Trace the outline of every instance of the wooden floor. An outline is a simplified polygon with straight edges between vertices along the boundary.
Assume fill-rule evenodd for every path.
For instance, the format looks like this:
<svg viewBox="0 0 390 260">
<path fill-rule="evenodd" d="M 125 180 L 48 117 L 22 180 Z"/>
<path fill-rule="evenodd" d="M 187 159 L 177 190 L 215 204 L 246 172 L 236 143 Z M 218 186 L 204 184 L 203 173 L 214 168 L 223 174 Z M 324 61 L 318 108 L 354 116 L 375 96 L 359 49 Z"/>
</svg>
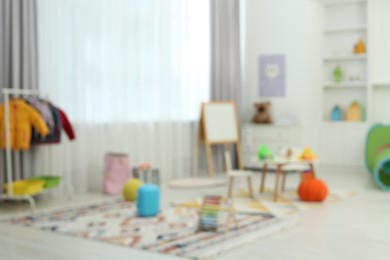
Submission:
<svg viewBox="0 0 390 260">
<path fill-rule="evenodd" d="M 297 226 L 292 229 L 280 232 L 264 239 L 255 241 L 237 249 L 233 249 L 215 258 L 220 260 L 255 259 L 295 259 L 299 260 L 308 259 L 390 259 L 390 194 L 378 190 L 373 183 L 369 175 L 362 170 L 362 172 L 335 172 L 319 171 L 319 177 L 325 180 L 332 191 L 354 191 L 358 193 L 356 197 L 347 199 L 335 204 L 307 211 L 303 213 Z M 59 235 L 21 227 L 0 224 L 0 259 L 40 259 L 44 260 L 81 259 L 105 260 L 110 259 L 178 259 L 164 255 L 158 255 L 119 246 Z M 162 190 L 162 201 L 165 205 L 175 198 L 193 198 L 201 194 L 225 192 L 227 187 L 208 190 L 170 190 L 166 188 Z M 103 195 L 90 194 L 76 198 L 71 202 L 46 197 L 39 199 L 38 208 L 43 209 L 90 201 L 106 199 Z M 16 204 L 2 203 L 0 207 L 0 217 L 28 210 L 27 204 L 22 203 Z M 287 186 L 292 188 L 297 186 L 299 182 L 299 175 L 293 175 L 287 178 Z M 273 185 L 272 174 L 268 180 L 268 186 Z"/>
</svg>

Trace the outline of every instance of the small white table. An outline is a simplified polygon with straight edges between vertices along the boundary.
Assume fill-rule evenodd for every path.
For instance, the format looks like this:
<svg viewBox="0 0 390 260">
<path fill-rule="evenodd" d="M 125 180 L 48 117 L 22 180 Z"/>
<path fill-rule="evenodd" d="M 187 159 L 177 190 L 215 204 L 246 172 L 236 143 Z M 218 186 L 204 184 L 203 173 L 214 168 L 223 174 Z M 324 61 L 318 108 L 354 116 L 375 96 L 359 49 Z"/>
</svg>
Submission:
<svg viewBox="0 0 390 260">
<path fill-rule="evenodd" d="M 271 159 L 253 161 L 250 165 L 245 165 L 245 167 L 260 170 L 261 168 L 262 173 L 259 190 L 261 193 L 264 192 L 266 174 L 270 166 L 276 169 L 276 176 L 274 194 L 273 198 L 275 202 L 279 196 L 279 183 L 280 175 L 283 174 L 282 185 L 282 192 L 285 188 L 285 182 L 286 176 L 289 171 L 299 171 L 310 170 L 315 177 L 314 164 L 313 166 L 314 160 L 304 160 L 282 156 L 278 156 Z"/>
</svg>

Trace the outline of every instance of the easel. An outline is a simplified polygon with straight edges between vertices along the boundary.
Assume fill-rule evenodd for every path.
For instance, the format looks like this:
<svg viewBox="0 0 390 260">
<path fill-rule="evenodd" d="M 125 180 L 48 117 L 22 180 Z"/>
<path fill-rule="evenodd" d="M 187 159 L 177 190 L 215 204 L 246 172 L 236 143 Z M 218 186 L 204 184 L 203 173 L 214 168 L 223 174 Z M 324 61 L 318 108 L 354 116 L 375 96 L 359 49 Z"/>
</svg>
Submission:
<svg viewBox="0 0 390 260">
<path fill-rule="evenodd" d="M 202 103 L 200 120 L 199 123 L 197 141 L 197 158 L 200 158 L 200 147 L 203 142 L 205 147 L 209 176 L 214 176 L 214 171 L 211 147 L 214 145 L 225 145 L 225 151 L 230 149 L 230 145 L 236 145 L 236 152 L 238 163 L 238 167 L 241 171 L 243 168 L 243 164 L 241 156 L 241 152 L 238 121 L 235 103 L 230 101 L 223 102 L 223 101 Z"/>
</svg>

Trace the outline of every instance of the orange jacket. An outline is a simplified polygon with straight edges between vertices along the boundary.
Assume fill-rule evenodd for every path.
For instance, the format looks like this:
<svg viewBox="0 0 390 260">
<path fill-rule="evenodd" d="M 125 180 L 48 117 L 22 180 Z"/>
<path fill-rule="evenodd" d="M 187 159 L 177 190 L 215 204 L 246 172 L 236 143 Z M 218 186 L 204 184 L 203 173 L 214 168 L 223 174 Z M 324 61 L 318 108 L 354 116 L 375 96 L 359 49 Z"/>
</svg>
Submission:
<svg viewBox="0 0 390 260">
<path fill-rule="evenodd" d="M 11 100 L 9 103 L 9 108 L 10 130 L 11 148 L 17 150 L 26 150 L 29 148 L 31 140 L 32 127 L 36 128 L 39 133 L 43 136 L 46 136 L 49 132 L 48 127 L 38 112 L 30 106 L 22 99 L 15 100 Z M 1 148 L 6 148 L 5 118 L 5 108 L 4 104 L 0 106 L 0 144 Z"/>
</svg>

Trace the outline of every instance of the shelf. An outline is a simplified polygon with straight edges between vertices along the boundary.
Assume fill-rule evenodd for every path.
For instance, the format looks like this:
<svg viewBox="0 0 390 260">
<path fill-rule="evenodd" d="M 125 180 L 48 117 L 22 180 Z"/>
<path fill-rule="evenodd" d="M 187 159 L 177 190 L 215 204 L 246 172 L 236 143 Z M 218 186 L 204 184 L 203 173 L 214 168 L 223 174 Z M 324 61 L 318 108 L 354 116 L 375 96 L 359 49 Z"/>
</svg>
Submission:
<svg viewBox="0 0 390 260">
<path fill-rule="evenodd" d="M 375 82 L 377 83 L 372 83 L 373 87 L 382 87 L 387 88 L 389 87 L 390 89 L 390 82 Z"/>
<path fill-rule="evenodd" d="M 328 6 L 332 6 L 341 5 L 350 4 L 365 3 L 368 1 L 366 0 L 341 0 L 343 1 L 339 0 L 327 0 L 323 2 L 325 3 L 324 4 Z"/>
<path fill-rule="evenodd" d="M 326 126 L 334 127 L 336 126 L 345 127 L 343 126 L 358 127 L 365 127 L 367 125 L 367 121 L 344 121 L 346 120 L 340 121 L 326 121 L 326 120 L 322 123 Z"/>
<path fill-rule="evenodd" d="M 330 83 L 324 83 L 323 87 L 326 89 L 341 89 L 339 88 L 346 89 L 350 88 L 353 89 L 366 88 L 367 84 L 366 82 L 342 82 L 338 83 L 332 82 L 328 82 Z"/>
<path fill-rule="evenodd" d="M 324 29 L 324 33 L 332 33 L 349 32 L 360 31 L 364 31 L 368 28 L 367 27 L 366 25 L 356 25 L 354 26 L 345 26 L 341 27 L 327 28 Z"/>
<path fill-rule="evenodd" d="M 335 61 L 352 60 L 364 60 L 368 57 L 367 56 L 366 54 L 351 54 L 349 55 L 344 55 L 332 56 L 324 57 L 324 61 Z"/>
</svg>

